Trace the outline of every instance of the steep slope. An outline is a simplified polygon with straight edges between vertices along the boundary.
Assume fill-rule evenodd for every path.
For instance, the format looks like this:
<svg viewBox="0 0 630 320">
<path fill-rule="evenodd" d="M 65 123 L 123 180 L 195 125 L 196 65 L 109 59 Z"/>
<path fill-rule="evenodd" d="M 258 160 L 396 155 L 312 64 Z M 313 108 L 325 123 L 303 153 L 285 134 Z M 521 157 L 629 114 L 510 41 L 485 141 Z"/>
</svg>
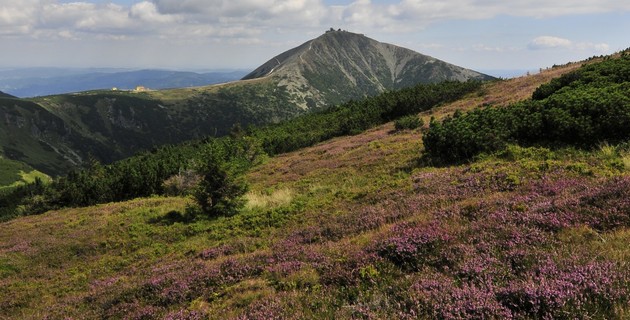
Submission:
<svg viewBox="0 0 630 320">
<path fill-rule="evenodd" d="M 290 107 L 285 92 L 277 89 L 273 83 L 268 81 L 257 81 L 245 84 L 237 83 L 229 85 L 207 87 L 200 89 L 184 89 L 146 92 L 100 91 L 26 99 L 0 99 L 0 146 L 4 155 L 8 158 L 24 162 L 50 175 L 62 174 L 85 163 L 91 158 L 107 163 L 127 157 L 142 150 L 147 150 L 160 145 L 176 143 L 207 136 L 221 136 L 227 134 L 236 122 L 245 125 L 275 122 L 295 116 L 300 111 Z"/>
<path fill-rule="evenodd" d="M 403 88 L 419 83 L 431 83 L 449 80 L 456 81 L 465 81 L 470 79 L 489 80 L 493 77 L 462 68 L 408 49 L 376 41 L 363 35 L 344 31 L 328 31 L 323 35 L 275 57 L 248 75 L 243 79 L 251 79 L 267 77 L 278 79 L 281 86 L 286 86 L 294 102 L 306 109 L 336 104 L 352 99 L 362 98 L 388 90 Z"/>
<path fill-rule="evenodd" d="M 418 166 L 416 160 L 422 152 L 422 130 L 395 132 L 391 123 L 358 135 L 338 138 L 319 145 L 270 159 L 247 176 L 251 186 L 248 206 L 237 215 L 208 219 L 184 220 L 188 198 L 148 198 L 87 208 L 62 210 L 0 223 L 0 318 L 20 319 L 63 318 L 285 319 L 506 318 L 581 318 L 588 314 L 603 319 L 623 319 L 629 312 L 630 223 L 627 217 L 630 180 L 627 167 L 620 166 L 621 155 L 540 148 L 511 148 L 504 154 L 453 167 Z M 475 95 L 507 102 L 515 89 L 537 80 L 525 77 L 509 83 L 493 83 Z M 453 110 L 448 106 L 433 113 L 440 116 Z"/>
<path fill-rule="evenodd" d="M 43 172 L 53 175 L 65 173 L 91 158 L 108 163 L 156 146 L 209 136 L 221 136 L 228 133 L 234 124 L 248 125 L 279 122 L 313 110 L 377 94 L 386 90 L 411 86 L 415 84 L 448 80 L 489 79 L 488 76 L 454 66 L 403 48 L 381 43 L 358 34 L 337 31 L 327 33 L 271 60 L 240 81 L 210 86 L 180 89 L 135 92 L 106 90 L 24 99 L 0 98 L 0 142 L 1 151 L 6 157 L 24 162 Z"/>
<path fill-rule="evenodd" d="M 14 96 L 10 95 L 0 91 L 0 98 L 15 98 Z"/>
<path fill-rule="evenodd" d="M 0 193 L 14 187 L 28 183 L 34 182 L 36 178 L 40 178 L 43 181 L 47 181 L 51 179 L 44 174 L 23 163 L 3 158 L 0 157 Z"/>
</svg>

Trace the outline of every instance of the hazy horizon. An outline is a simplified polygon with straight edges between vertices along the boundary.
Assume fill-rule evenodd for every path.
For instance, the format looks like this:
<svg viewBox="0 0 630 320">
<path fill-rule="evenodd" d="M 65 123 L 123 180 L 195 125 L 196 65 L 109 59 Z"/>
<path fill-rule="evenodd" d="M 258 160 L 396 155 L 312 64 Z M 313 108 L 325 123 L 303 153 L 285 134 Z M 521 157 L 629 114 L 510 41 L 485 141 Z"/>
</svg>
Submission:
<svg viewBox="0 0 630 320">
<path fill-rule="evenodd" d="M 28 0 L 18 1 L 0 0 L 0 38 L 3 42 L 3 49 L 0 53 L 0 68 L 23 67 L 100 68 L 190 70 L 253 69 L 274 56 L 318 36 L 331 27 L 364 34 L 376 40 L 408 48 L 460 66 L 476 70 L 534 70 L 598 55 L 610 54 L 629 47 L 625 30 L 630 29 L 630 3 L 612 0 L 562 0 L 551 2 L 544 0 L 516 0 L 508 2 L 496 0 L 386 0 L 382 1 L 294 0 L 229 1 L 225 0 L 110 0 Z"/>
</svg>

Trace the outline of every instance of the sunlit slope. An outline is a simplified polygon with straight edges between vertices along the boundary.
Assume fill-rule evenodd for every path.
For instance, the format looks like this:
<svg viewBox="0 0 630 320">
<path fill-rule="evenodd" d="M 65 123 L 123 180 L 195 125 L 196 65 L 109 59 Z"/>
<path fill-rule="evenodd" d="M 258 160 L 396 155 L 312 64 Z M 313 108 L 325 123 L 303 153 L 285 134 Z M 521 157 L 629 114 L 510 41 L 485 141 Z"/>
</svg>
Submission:
<svg viewBox="0 0 630 320">
<path fill-rule="evenodd" d="M 380 42 L 360 34 L 340 30 L 327 32 L 321 36 L 273 58 L 249 74 L 243 79 L 253 79 L 270 77 L 278 80 L 281 86 L 285 86 L 291 96 L 292 102 L 306 109 L 322 107 L 342 103 L 351 99 L 359 99 L 386 91 L 408 87 L 421 83 L 435 83 L 445 81 L 489 80 L 494 78 L 487 75 L 442 61 L 402 47 Z"/>
<path fill-rule="evenodd" d="M 342 31 L 327 33 L 298 47 L 283 53 L 254 71 L 242 81 L 202 87 L 162 90 L 139 89 L 130 91 L 106 90 L 40 97 L 31 99 L 19 99 L 3 94 L 0 98 L 0 119 L 5 122 L 0 132 L 0 147 L 5 157 L 24 162 L 45 173 L 55 175 L 66 173 L 93 160 L 109 163 L 155 147 L 210 136 L 222 136 L 228 134 L 233 126 L 238 124 L 244 128 L 250 125 L 280 122 L 310 111 L 318 110 L 348 101 L 378 94 L 384 91 L 414 86 L 419 83 L 433 83 L 449 80 L 465 81 L 471 79 L 485 80 L 491 77 L 438 60 L 404 48 L 378 42 L 363 35 Z"/>
<path fill-rule="evenodd" d="M 420 161 L 423 151 L 422 138 L 428 128 L 395 131 L 392 122 L 357 135 L 336 138 L 318 145 L 268 159 L 245 176 L 249 182 L 248 205 L 234 216 L 190 220 L 186 213 L 190 200 L 182 198 L 151 198 L 78 209 L 67 209 L 0 223 L 0 317 L 32 319 L 63 318 L 287 319 L 426 318 L 578 318 L 587 314 L 599 319 L 622 318 L 628 315 L 630 242 L 628 151 L 621 146 L 604 146 L 591 150 L 513 146 L 461 165 L 435 167 Z M 464 99 L 510 101 L 517 87 L 524 94 L 533 78 L 520 78 L 507 83 L 494 83 Z M 420 117 L 440 117 L 455 110 L 450 103 Z"/>
</svg>

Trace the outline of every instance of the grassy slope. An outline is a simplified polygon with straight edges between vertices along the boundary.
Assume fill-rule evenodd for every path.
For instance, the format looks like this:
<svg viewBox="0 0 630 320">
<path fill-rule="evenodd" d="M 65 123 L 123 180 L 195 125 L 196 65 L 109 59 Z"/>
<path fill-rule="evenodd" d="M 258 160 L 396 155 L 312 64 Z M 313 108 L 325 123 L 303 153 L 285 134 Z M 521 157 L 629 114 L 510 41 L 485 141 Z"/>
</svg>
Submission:
<svg viewBox="0 0 630 320">
<path fill-rule="evenodd" d="M 22 184 L 34 182 L 37 177 L 45 181 L 50 180 L 50 177 L 38 171 L 23 163 L 3 158 L 0 157 L 0 192 L 5 189 L 14 187 Z"/>
<path fill-rule="evenodd" d="M 505 106 L 526 99 L 531 98 L 532 93 L 538 86 L 566 73 L 577 69 L 585 63 L 577 62 L 568 64 L 563 66 L 545 69 L 538 73 L 533 75 L 514 78 L 496 83 L 491 83 L 487 84 L 485 89 L 480 94 L 471 96 L 465 99 L 462 99 L 448 105 L 434 112 L 438 119 L 457 110 L 466 111 L 482 105 L 488 105 Z M 598 59 L 592 61 L 598 61 Z"/>
<path fill-rule="evenodd" d="M 107 163 L 128 157 L 140 151 L 147 150 L 159 145 L 172 144 L 206 136 L 221 136 L 227 134 L 233 125 L 239 123 L 244 127 L 250 124 L 267 124 L 289 119 L 308 111 L 379 93 L 386 88 L 402 88 L 418 82 L 437 81 L 441 79 L 461 79 L 462 73 L 453 72 L 453 67 L 440 62 L 428 67 L 421 56 L 400 47 L 391 53 L 392 48 L 355 34 L 344 32 L 334 32 L 317 42 L 323 52 L 309 50 L 303 60 L 313 60 L 315 64 L 307 67 L 318 71 L 307 77 L 310 85 L 304 84 L 297 64 L 291 73 L 204 87 L 139 92 L 96 90 L 72 94 L 56 95 L 26 99 L 0 98 L 0 117 L 11 120 L 0 131 L 0 144 L 6 157 L 24 162 L 49 175 L 60 175 L 86 163 L 91 158 Z M 394 61 L 384 61 L 390 59 L 404 59 L 401 55 L 412 59 L 399 76 L 401 83 L 391 83 L 389 67 Z M 351 82 L 335 67 L 329 67 L 335 61 L 351 74 Z M 363 49 L 368 49 L 366 58 L 357 53 Z M 308 85 L 317 89 L 311 93 Z M 373 77 L 384 78 L 375 82 Z M 319 56 L 324 54 L 327 58 L 322 60 Z"/>
<path fill-rule="evenodd" d="M 317 146 L 273 158 L 249 174 L 251 206 L 237 216 L 190 222 L 180 221 L 188 200 L 177 198 L 152 198 L 80 209 L 71 209 L 18 219 L 0 225 L 0 318 L 40 319 L 46 314 L 58 319 L 66 315 L 80 318 L 140 318 L 144 315 L 159 316 L 185 309 L 207 314 L 213 319 L 236 317 L 263 318 L 278 315 L 288 318 L 350 318 L 368 316 L 383 318 L 398 316 L 401 309 L 416 310 L 414 296 L 405 294 L 423 284 L 425 272 L 434 275 L 434 269 L 417 272 L 397 268 L 384 259 L 372 258 L 372 248 L 392 237 L 402 221 L 422 226 L 437 219 L 464 248 L 468 237 L 495 234 L 499 227 L 509 227 L 511 221 L 481 226 L 468 217 L 471 213 L 494 210 L 508 204 L 526 213 L 540 200 L 565 201 L 580 196 L 583 192 L 627 175 L 623 162 L 629 158 L 604 147 L 602 152 L 527 150 L 516 148 L 502 157 L 488 158 L 469 165 L 446 168 L 417 168 L 415 162 L 422 149 L 420 131 L 392 132 L 394 125 L 388 124 L 356 136 L 338 138 Z M 585 223 L 538 234 L 546 242 L 529 244 L 536 254 L 567 260 L 573 251 L 592 261 L 604 260 L 627 265 L 630 261 L 630 231 L 626 228 L 599 229 Z M 517 79 L 489 85 L 486 96 L 470 96 L 471 101 L 510 101 L 518 90 L 525 97 L 546 78 Z M 529 194 L 543 176 L 551 186 L 569 180 L 584 189 L 569 188 L 534 202 L 516 203 L 512 200 Z M 438 117 L 453 111 L 457 103 L 433 112 Z M 528 226 L 520 221 L 513 233 Z"/>
<path fill-rule="evenodd" d="M 13 96 L 5 93 L 4 92 L 0 92 L 0 98 L 14 98 Z"/>
<path fill-rule="evenodd" d="M 227 134 L 235 122 L 244 125 L 270 123 L 294 117 L 304 111 L 290 104 L 288 94 L 277 88 L 276 83 L 266 78 L 211 86 L 143 92 L 139 93 L 120 91 L 92 91 L 75 94 L 49 96 L 30 99 L 0 99 L 0 116 L 10 121 L 0 129 L 0 144 L 6 157 L 25 162 L 43 172 L 56 175 L 65 173 L 93 157 L 102 162 L 108 163 L 160 145 L 178 143 L 201 137 Z"/>
</svg>

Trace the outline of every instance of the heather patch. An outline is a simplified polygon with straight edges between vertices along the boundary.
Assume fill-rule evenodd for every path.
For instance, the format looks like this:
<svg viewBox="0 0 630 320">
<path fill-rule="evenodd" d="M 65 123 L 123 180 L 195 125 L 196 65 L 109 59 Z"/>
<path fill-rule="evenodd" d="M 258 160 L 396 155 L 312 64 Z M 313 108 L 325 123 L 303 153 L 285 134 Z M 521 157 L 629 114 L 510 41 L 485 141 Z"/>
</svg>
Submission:
<svg viewBox="0 0 630 320">
<path fill-rule="evenodd" d="M 99 206 L 101 215 L 88 215 L 86 209 L 74 209 L 57 213 L 69 216 L 61 221 L 49 215 L 11 221 L 5 225 L 20 225 L 25 235 L 39 235 L 3 242 L 0 246 L 2 273 L 0 293 L 14 297 L 2 304 L 3 316 L 27 310 L 53 318 L 73 317 L 132 319 L 194 319 L 205 318 L 248 319 L 330 319 L 437 318 L 448 319 L 497 318 L 578 318 L 585 314 L 595 318 L 620 318 L 626 311 L 630 297 L 627 202 L 630 179 L 597 154 L 515 149 L 462 167 L 400 169 L 409 160 L 401 159 L 379 168 L 374 159 L 365 159 L 370 168 L 348 167 L 321 176 L 313 172 L 296 182 L 286 181 L 275 189 L 254 185 L 255 193 L 271 198 L 275 190 L 296 190 L 290 202 L 245 208 L 235 216 L 155 223 L 171 212 L 184 212 L 187 200 L 159 198 Z M 33 284 L 43 275 L 28 267 L 29 263 L 54 265 L 46 271 L 65 282 L 57 290 Z M 35 303 L 38 292 L 48 296 L 49 307 L 43 312 Z M 590 163 L 588 175 L 572 168 L 583 163 Z M 64 250 L 46 250 L 43 242 L 53 243 Z M 380 147 L 379 151 L 398 148 L 393 141 Z M 356 146 L 362 152 L 374 152 L 374 147 Z M 319 185 L 304 187 L 315 180 Z"/>
</svg>

